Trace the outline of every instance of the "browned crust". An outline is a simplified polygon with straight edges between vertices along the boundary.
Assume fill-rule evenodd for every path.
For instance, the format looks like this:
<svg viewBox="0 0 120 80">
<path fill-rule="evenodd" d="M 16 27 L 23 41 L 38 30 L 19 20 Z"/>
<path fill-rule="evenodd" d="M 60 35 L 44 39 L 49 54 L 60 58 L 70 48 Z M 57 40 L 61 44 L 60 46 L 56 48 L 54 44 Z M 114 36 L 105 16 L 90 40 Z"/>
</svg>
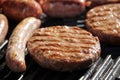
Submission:
<svg viewBox="0 0 120 80">
<path fill-rule="evenodd" d="M 52 27 L 42 28 L 35 31 L 35 32 L 28 42 L 27 46 L 28 50 L 35 61 L 43 67 L 46 68 L 59 71 L 69 71 L 80 70 L 90 66 L 93 62 L 99 58 L 101 50 L 100 48 L 100 44 L 98 38 L 91 35 L 92 34 L 82 29 L 75 27 L 56 26 Z M 69 36 L 66 35 L 68 34 Z"/>
<path fill-rule="evenodd" d="M 97 6 L 108 4 L 120 3 L 120 0 L 86 0 L 86 6 L 91 8 Z"/>
<path fill-rule="evenodd" d="M 85 0 L 42 0 L 40 1 L 47 2 L 74 2 L 78 3 L 85 2 Z"/>
<path fill-rule="evenodd" d="M 120 23 L 119 25 L 120 21 L 120 17 L 119 12 L 120 8 L 120 4 L 109 4 L 107 5 L 99 6 L 92 9 L 87 13 L 87 17 L 86 24 L 88 30 L 95 35 L 99 37 L 100 41 L 103 42 L 108 43 L 114 45 L 120 45 Z"/>
<path fill-rule="evenodd" d="M 34 17 L 30 17 L 26 18 L 19 23 L 15 28 L 10 36 L 9 41 L 7 47 L 7 49 L 5 57 L 7 66 L 13 71 L 16 72 L 22 72 L 26 70 L 25 55 L 25 50 L 27 42 L 30 37 L 35 30 L 40 27 L 41 23 L 40 19 L 38 19 Z"/>
<path fill-rule="evenodd" d="M 8 21 L 6 16 L 2 14 L 0 14 L 0 44 L 2 44 L 5 39 L 8 32 Z"/>
<path fill-rule="evenodd" d="M 85 9 L 85 0 L 46 0 L 42 2 L 42 8 L 44 13 L 51 17 L 57 17 L 61 18 L 68 17 L 74 17 L 81 14 Z"/>
<path fill-rule="evenodd" d="M 4 14 L 11 19 L 13 19 L 17 21 L 21 21 L 23 19 L 27 17 L 40 17 L 42 14 L 42 9 L 38 2 L 37 2 L 33 0 L 4 0 L 6 1 L 2 2 L 1 6 Z"/>
</svg>

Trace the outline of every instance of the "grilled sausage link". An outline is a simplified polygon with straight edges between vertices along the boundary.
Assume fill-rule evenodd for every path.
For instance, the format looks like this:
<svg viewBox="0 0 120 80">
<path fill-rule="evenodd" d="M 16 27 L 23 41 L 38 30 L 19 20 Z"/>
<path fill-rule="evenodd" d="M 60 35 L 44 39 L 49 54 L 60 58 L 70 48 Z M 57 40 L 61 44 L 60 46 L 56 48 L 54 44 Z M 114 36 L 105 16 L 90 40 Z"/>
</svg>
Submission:
<svg viewBox="0 0 120 80">
<path fill-rule="evenodd" d="M 52 17 L 57 17 L 61 18 L 68 17 L 75 17 L 76 15 L 80 15 L 85 9 L 85 0 L 46 0 L 44 1 L 38 0 L 42 7 L 44 13 L 49 16 Z"/>
<path fill-rule="evenodd" d="M 40 27 L 41 22 L 40 20 L 33 17 L 29 17 L 27 18 L 26 18 L 17 25 L 16 27 L 13 31 L 13 32 L 10 37 L 9 40 L 7 51 L 6 56 L 6 62 L 9 68 L 13 71 L 17 72 L 21 72 L 26 70 L 25 57 L 25 51 L 24 53 L 27 41 L 34 31 L 35 30 Z"/>
<path fill-rule="evenodd" d="M 27 17 L 40 17 L 42 15 L 42 11 L 41 6 L 38 4 L 39 3 L 34 0 L 3 0 L 5 1 L 1 0 L 3 1 L 1 4 L 3 11 L 3 13 L 11 19 L 13 19 L 17 21 L 19 21 Z"/>
<path fill-rule="evenodd" d="M 6 16 L 2 14 L 0 14 L 0 44 L 3 42 L 7 34 L 8 30 L 8 21 Z"/>
<path fill-rule="evenodd" d="M 91 8 L 97 6 L 107 4 L 113 3 L 111 4 L 116 3 L 120 3 L 120 0 L 86 0 L 86 6 Z"/>
</svg>

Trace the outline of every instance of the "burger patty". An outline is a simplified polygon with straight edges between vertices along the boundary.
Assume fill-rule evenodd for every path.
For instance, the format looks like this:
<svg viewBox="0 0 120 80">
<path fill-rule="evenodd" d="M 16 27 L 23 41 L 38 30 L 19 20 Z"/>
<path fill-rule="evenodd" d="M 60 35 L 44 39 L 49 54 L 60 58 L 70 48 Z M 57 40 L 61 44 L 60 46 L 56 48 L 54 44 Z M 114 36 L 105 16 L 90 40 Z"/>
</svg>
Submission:
<svg viewBox="0 0 120 80">
<path fill-rule="evenodd" d="M 103 42 L 108 43 L 114 45 L 120 45 L 120 10 L 119 12 L 120 8 L 120 4 L 106 4 L 108 5 L 99 6 L 92 9 L 87 13 L 86 25 L 88 30 L 95 35 L 99 37 L 100 41 Z"/>
<path fill-rule="evenodd" d="M 45 68 L 46 68 L 58 71 L 69 71 L 80 70 L 88 67 L 95 61 L 99 58 L 101 50 L 99 41 L 98 37 L 95 37 L 89 32 L 80 28 L 73 26 L 70 27 L 66 26 L 50 26 L 52 27 L 41 28 L 35 31 L 31 38 L 29 40 L 27 44 L 27 46 L 29 53 L 34 60 L 41 66 Z"/>
</svg>

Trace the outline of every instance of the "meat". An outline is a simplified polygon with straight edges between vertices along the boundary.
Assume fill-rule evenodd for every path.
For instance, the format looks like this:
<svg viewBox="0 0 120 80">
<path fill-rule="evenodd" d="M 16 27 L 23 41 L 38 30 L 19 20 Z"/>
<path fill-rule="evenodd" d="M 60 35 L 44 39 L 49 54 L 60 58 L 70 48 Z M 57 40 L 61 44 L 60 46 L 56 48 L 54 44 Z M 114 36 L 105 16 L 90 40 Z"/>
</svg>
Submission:
<svg viewBox="0 0 120 80">
<path fill-rule="evenodd" d="M 17 21 L 21 21 L 23 19 L 27 17 L 40 17 L 42 15 L 42 11 L 41 6 L 38 4 L 39 3 L 34 0 L 2 0 L 3 2 L 2 3 L 3 13 L 8 17 L 11 19 L 13 19 Z"/>
<path fill-rule="evenodd" d="M 34 60 L 41 66 L 45 68 L 46 68 L 59 71 L 69 71 L 80 70 L 90 66 L 93 62 L 99 58 L 101 50 L 99 40 L 97 37 L 92 36 L 92 34 L 87 31 L 77 27 L 73 26 L 53 26 L 51 27 L 41 28 L 36 30 L 33 34 L 31 38 L 29 40 L 27 44 L 27 46 L 29 53 Z"/>
<path fill-rule="evenodd" d="M 43 10 L 44 12 L 47 16 L 60 18 L 69 17 L 74 17 L 81 14 L 85 9 L 85 0 L 1 0 L 0 3 L 4 13 L 8 18 L 13 19 L 17 21 L 19 21 L 27 17 L 41 17 L 43 13 Z"/>
<path fill-rule="evenodd" d="M 0 0 L 0 6 L 1 8 L 1 3 L 2 3 Z"/>
<path fill-rule="evenodd" d="M 25 53 L 26 44 L 28 40 L 34 31 L 36 29 L 40 27 L 41 22 L 40 20 L 33 17 L 29 17 L 27 18 L 26 18 L 19 23 L 13 31 L 9 39 L 9 41 L 6 54 L 6 62 L 9 68 L 13 71 L 17 72 L 21 72 L 26 70 L 25 58 L 25 54 L 24 51 Z"/>
<path fill-rule="evenodd" d="M 120 0 L 86 0 L 86 6 L 89 7 L 94 7 L 100 5 L 113 3 L 120 3 Z"/>
<path fill-rule="evenodd" d="M 114 45 L 120 45 L 120 10 L 119 12 L 120 8 L 120 4 L 116 4 L 118 3 L 114 4 L 110 4 L 96 7 L 90 10 L 87 14 L 87 18 L 86 22 L 87 28 L 90 32 L 99 37 L 100 41 L 106 43 Z"/>
<path fill-rule="evenodd" d="M 46 0 L 36 0 L 40 5 L 44 3 L 43 2 Z"/>
<path fill-rule="evenodd" d="M 2 13 L 2 6 L 1 6 L 4 0 L 0 0 L 0 13 Z"/>
<path fill-rule="evenodd" d="M 42 0 L 42 3 L 40 0 L 40 2 L 42 6 L 43 12 L 49 16 L 52 17 L 62 18 L 67 17 L 74 17 L 81 14 L 85 9 L 85 0 L 43 0 L 45 1 Z"/>
<path fill-rule="evenodd" d="M 8 31 L 8 21 L 6 16 L 2 14 L 0 14 L 0 44 L 4 41 Z"/>
</svg>

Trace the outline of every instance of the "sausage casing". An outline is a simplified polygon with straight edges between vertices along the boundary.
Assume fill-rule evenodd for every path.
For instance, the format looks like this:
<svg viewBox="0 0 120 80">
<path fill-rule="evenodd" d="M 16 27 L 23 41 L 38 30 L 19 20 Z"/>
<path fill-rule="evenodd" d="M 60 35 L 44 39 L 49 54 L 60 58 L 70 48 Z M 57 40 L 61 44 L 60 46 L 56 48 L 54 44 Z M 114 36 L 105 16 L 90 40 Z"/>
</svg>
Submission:
<svg viewBox="0 0 120 80">
<path fill-rule="evenodd" d="M 7 34 L 8 30 L 8 21 L 6 16 L 2 14 L 0 14 L 0 44 L 3 42 Z"/>
<path fill-rule="evenodd" d="M 101 5 L 107 4 L 120 3 L 120 0 L 86 0 L 86 6 L 90 8 Z"/>
<path fill-rule="evenodd" d="M 26 70 L 25 57 L 25 50 L 27 41 L 30 37 L 34 31 L 35 30 L 40 27 L 41 22 L 40 20 L 33 17 L 30 17 L 26 18 L 19 23 L 15 28 L 12 33 L 9 39 L 7 50 L 6 57 L 6 62 L 9 68 L 13 71 L 17 72 L 21 72 Z"/>
<path fill-rule="evenodd" d="M 6 1 L 2 2 L 1 7 L 2 5 L 3 12 L 5 15 L 11 19 L 13 19 L 17 21 L 19 21 L 27 17 L 40 17 L 42 14 L 42 10 L 40 5 L 34 0 L 4 0 Z"/>
<path fill-rule="evenodd" d="M 49 16 L 52 17 L 62 18 L 69 17 L 74 17 L 81 14 L 85 9 L 85 0 L 46 0 L 42 2 L 41 3 L 40 1 L 40 0 L 38 1 L 42 4 L 41 5 L 44 13 Z"/>
</svg>

